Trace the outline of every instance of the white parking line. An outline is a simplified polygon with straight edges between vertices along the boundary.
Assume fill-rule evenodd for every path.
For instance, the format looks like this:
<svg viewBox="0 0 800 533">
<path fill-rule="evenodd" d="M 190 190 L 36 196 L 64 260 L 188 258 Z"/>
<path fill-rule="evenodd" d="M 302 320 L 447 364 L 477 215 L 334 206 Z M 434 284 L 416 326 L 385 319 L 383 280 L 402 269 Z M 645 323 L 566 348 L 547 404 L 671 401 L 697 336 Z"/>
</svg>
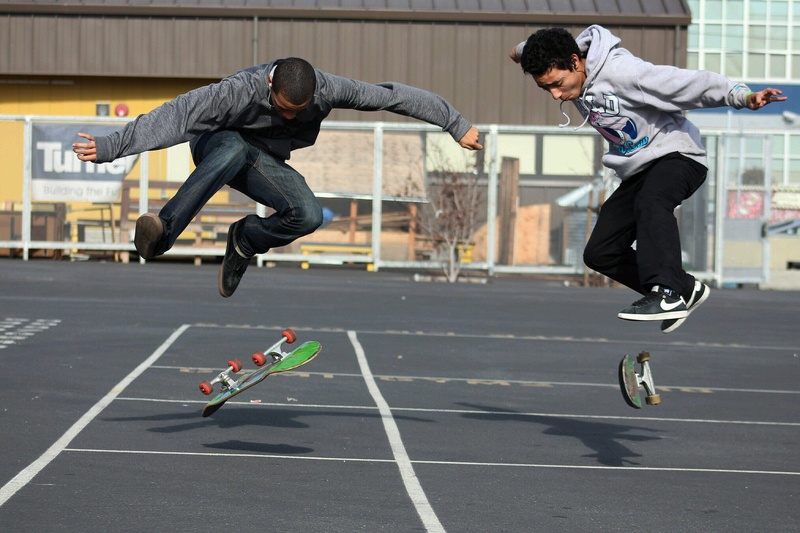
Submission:
<svg viewBox="0 0 800 533">
<path fill-rule="evenodd" d="M 800 471 L 784 471 L 729 469 L 674 467 L 620 466 L 522 463 L 428 460 L 415 460 L 410 463 L 416 464 L 450 466 L 483 467 L 527 468 L 536 469 L 591 470 L 638 472 L 708 473 L 713 474 L 731 474 L 777 476 L 800 476 Z M 252 459 L 276 459 L 300 461 L 326 461 L 340 463 L 352 462 L 357 463 L 391 463 L 396 461 L 388 459 L 343 457 L 299 456 L 291 455 L 248 453 L 214 452 L 190 452 L 100 449 L 68 448 L 63 451 L 78 453 L 117 454 L 171 456 L 196 457 L 217 457 L 227 459 L 233 458 Z"/>
<path fill-rule="evenodd" d="M 161 357 L 164 353 L 190 325 L 183 325 L 174 332 L 156 351 L 136 368 L 88 411 L 60 438 L 40 457 L 19 473 L 0 489 L 0 506 L 4 505 L 6 501 L 26 485 L 43 469 L 58 456 L 81 431 L 95 418 L 132 382 Z"/>
<path fill-rule="evenodd" d="M 396 462 L 407 491 L 427 532 L 441 532 L 445 531 L 429 502 L 414 471 L 412 463 L 406 451 L 401 438 L 400 433 L 388 404 L 383 397 L 371 372 L 363 349 L 357 338 L 356 331 L 348 331 L 348 336 L 355 350 L 360 368 L 368 389 L 378 408 Z"/>
<path fill-rule="evenodd" d="M 539 417 L 574 419 L 615 420 L 638 422 L 648 421 L 662 423 L 666 422 L 673 423 L 758 426 L 779 427 L 800 427 L 800 422 L 762 421 L 749 420 L 660 417 L 579 414 L 547 412 L 503 411 L 495 411 L 464 409 L 399 407 L 394 406 L 392 412 L 414 412 L 463 415 L 468 414 L 504 417 L 510 416 L 535 418 Z M 229 400 L 226 405 L 249 406 L 255 408 L 294 408 L 344 410 L 378 410 L 375 406 L 352 405 L 342 404 L 313 404 L 289 402 L 254 402 Z M 118 397 L 117 401 L 188 404 L 198 404 L 205 405 L 207 400 L 167 399 L 139 397 Z"/>
</svg>

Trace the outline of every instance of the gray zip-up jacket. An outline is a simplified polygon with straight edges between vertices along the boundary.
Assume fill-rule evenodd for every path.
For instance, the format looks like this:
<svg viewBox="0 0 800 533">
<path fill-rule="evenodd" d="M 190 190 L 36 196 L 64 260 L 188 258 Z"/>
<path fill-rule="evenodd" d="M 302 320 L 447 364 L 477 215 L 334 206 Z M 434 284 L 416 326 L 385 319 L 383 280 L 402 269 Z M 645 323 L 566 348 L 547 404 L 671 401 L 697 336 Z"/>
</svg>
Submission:
<svg viewBox="0 0 800 533">
<path fill-rule="evenodd" d="M 290 151 L 314 145 L 319 133 L 321 123 L 333 109 L 353 109 L 365 111 L 384 110 L 418 119 L 440 127 L 458 141 L 473 127 L 443 98 L 433 93 L 394 82 L 371 84 L 316 71 L 317 87 L 311 103 L 292 120 L 286 122 L 275 111 L 270 102 L 268 80 L 274 61 L 267 64 L 251 67 L 223 79 L 219 82 L 190 91 L 137 118 L 109 136 L 96 137 L 97 163 L 110 162 L 120 157 L 168 147 L 188 141 L 206 132 L 225 129 L 239 131 L 248 142 L 285 160 L 290 158 Z"/>
<path fill-rule="evenodd" d="M 585 120 L 609 141 L 608 150 L 603 157 L 603 164 L 616 172 L 622 180 L 637 173 L 653 161 L 674 151 L 707 166 L 706 153 L 698 128 L 681 113 L 686 110 L 729 106 L 739 109 L 745 107 L 747 95 L 751 90 L 744 84 L 734 82 L 715 72 L 680 69 L 672 66 L 655 65 L 639 58 L 619 46 L 621 40 L 602 26 L 592 25 L 582 32 L 576 39 L 579 48 L 586 58 L 586 80 L 582 88 L 582 98 L 572 101 Z M 524 41 L 517 49 L 518 57 L 522 55 Z"/>
</svg>

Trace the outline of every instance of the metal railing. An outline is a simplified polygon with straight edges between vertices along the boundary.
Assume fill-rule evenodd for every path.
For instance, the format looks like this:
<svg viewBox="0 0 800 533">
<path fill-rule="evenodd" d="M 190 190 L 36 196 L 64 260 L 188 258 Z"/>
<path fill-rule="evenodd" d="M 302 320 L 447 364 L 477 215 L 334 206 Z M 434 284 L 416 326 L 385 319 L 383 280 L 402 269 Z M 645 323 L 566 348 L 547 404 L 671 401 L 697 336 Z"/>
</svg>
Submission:
<svg viewBox="0 0 800 533">
<path fill-rule="evenodd" d="M 514 274 L 578 275 L 584 273 L 580 249 L 585 242 L 602 199 L 613 190 L 613 181 L 600 162 L 604 141 L 590 129 L 580 133 L 551 127 L 506 126 L 494 124 L 478 126 L 484 137 L 484 152 L 463 160 L 461 171 L 473 173 L 483 189 L 481 240 L 465 270 L 484 272 L 489 275 Z M 297 246 L 258 255 L 257 263 L 288 261 L 313 264 L 366 263 L 376 270 L 384 268 L 436 270 L 440 264 L 435 253 L 415 255 L 417 234 L 412 234 L 412 219 L 403 214 L 412 205 L 425 210 L 425 193 L 407 196 L 386 189 L 387 174 L 402 175 L 407 154 L 409 175 L 426 188 L 433 186 L 430 148 L 445 135 L 436 128 L 417 123 L 327 122 L 320 137 L 335 134 L 344 139 L 359 132 L 363 150 L 355 155 L 363 165 L 371 162 L 371 175 L 360 180 L 360 190 L 348 190 L 346 181 L 319 191 L 313 175 L 308 180 L 323 204 L 351 205 L 355 210 L 334 220 L 339 230 L 328 230 L 327 238 L 343 238 L 369 246 L 369 254 L 331 253 L 306 255 Z M 683 240 L 693 252 L 686 260 L 686 269 L 713 283 L 764 281 L 769 278 L 770 250 L 766 232 L 751 231 L 769 222 L 773 167 L 771 140 L 776 132 L 764 131 L 745 134 L 720 131 L 703 131 L 709 154 L 709 175 L 703 191 L 687 201 L 677 212 Z M 39 156 L 31 130 L 34 123 L 124 124 L 119 118 L 0 116 L 0 122 L 20 122 L 23 134 L 21 201 L 0 195 L 0 239 L 0 249 L 20 252 L 25 261 L 37 250 L 59 251 L 64 254 L 89 253 L 135 253 L 130 237 L 119 229 L 120 200 L 108 202 L 109 222 L 103 218 L 94 228 L 79 225 L 75 213 L 87 214 L 86 202 L 66 200 L 66 214 L 51 220 L 40 211 L 57 202 L 38 202 L 32 194 L 34 180 L 32 158 Z M 524 217 L 516 217 L 517 236 L 511 246 L 515 251 L 533 242 L 540 243 L 539 255 L 500 262 L 496 253 L 502 239 L 508 238 L 508 226 L 499 227 L 498 191 L 502 189 L 501 160 L 507 157 L 523 160 L 516 192 L 518 210 L 538 214 L 541 224 L 534 230 L 524 224 Z M 726 257 L 733 253 L 730 245 L 738 238 L 729 231 L 741 221 L 730 221 L 731 192 L 743 188 L 741 177 L 755 170 L 763 179 L 750 187 L 761 192 L 763 200 L 759 212 L 745 212 L 749 235 L 760 248 L 760 262 L 745 273 L 726 267 Z M 144 153 L 126 181 L 134 180 L 139 189 L 138 214 L 153 209 L 149 185 L 154 166 L 149 154 Z M 224 240 L 198 238 L 194 245 L 177 244 L 167 255 L 216 258 L 224 254 Z M 760 143 L 761 160 L 743 159 L 742 141 Z M 334 150 L 327 163 L 329 168 L 344 164 Z M 3 180 L 10 184 L 14 165 L 7 162 Z M 304 165 L 304 150 L 293 154 L 292 164 Z M 450 140 L 449 153 L 463 158 L 462 150 Z M 249 204 L 261 217 L 267 215 L 268 207 Z M 65 160 L 72 155 L 68 140 L 63 151 Z M 35 226 L 36 217 L 47 219 L 43 226 Z M 60 224 L 70 225 L 70 230 L 57 231 Z M 342 228 L 350 223 L 349 233 Z"/>
</svg>

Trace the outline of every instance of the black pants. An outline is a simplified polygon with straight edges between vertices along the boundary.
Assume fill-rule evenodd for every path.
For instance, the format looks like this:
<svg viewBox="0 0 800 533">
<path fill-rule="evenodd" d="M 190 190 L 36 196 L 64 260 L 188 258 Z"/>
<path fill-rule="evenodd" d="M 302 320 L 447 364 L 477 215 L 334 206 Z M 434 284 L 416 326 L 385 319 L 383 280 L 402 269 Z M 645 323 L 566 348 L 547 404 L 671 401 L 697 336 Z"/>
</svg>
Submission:
<svg viewBox="0 0 800 533">
<path fill-rule="evenodd" d="M 644 170 L 625 180 L 603 205 L 593 231 L 584 252 L 584 261 L 587 266 L 644 295 L 655 285 L 667 286 L 677 291 L 688 301 L 694 286 L 694 277 L 683 271 L 679 232 L 674 210 L 704 183 L 707 172 L 706 167 L 677 153 L 672 153 L 656 161 Z M 636 240 L 636 249 L 631 248 Z"/>
</svg>

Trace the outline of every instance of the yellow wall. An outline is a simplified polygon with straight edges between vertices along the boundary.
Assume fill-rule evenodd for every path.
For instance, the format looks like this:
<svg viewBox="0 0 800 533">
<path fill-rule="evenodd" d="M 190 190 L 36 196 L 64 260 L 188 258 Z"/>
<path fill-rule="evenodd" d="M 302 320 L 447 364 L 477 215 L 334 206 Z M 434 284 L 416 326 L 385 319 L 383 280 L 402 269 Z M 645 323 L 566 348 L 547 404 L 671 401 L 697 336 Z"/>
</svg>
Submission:
<svg viewBox="0 0 800 533">
<path fill-rule="evenodd" d="M 20 202 L 22 198 L 23 152 L 23 122 L 13 122 L 0 121 L 0 137 L 3 141 L 4 150 L 6 157 L 0 158 L 0 208 L 4 207 L 5 202 L 13 201 Z M 3 105 L 3 99 L 0 95 L 0 109 Z"/>
<path fill-rule="evenodd" d="M 160 104 L 194 88 L 205 85 L 210 82 L 201 80 L 102 78 L 56 78 L 10 77 L 0 77 L 0 114 L 17 114 L 94 116 L 96 102 L 109 102 L 112 110 L 119 103 L 124 103 L 130 108 L 130 117 L 149 111 Z"/>
<path fill-rule="evenodd" d="M 145 113 L 178 95 L 211 82 L 202 80 L 102 78 L 41 78 L 26 76 L 0 76 L 0 115 L 86 116 L 95 117 L 97 102 L 109 103 L 112 115 L 117 104 L 123 103 L 129 107 L 129 118 Z M 7 202 L 22 202 L 23 152 L 23 123 L 19 121 L 0 121 L 0 135 L 3 140 L 4 152 L 13 156 L 0 158 L 0 207 Z M 167 172 L 166 152 L 162 150 L 150 154 L 150 178 L 154 180 L 165 179 Z M 138 177 L 138 163 L 134 171 Z"/>
</svg>

